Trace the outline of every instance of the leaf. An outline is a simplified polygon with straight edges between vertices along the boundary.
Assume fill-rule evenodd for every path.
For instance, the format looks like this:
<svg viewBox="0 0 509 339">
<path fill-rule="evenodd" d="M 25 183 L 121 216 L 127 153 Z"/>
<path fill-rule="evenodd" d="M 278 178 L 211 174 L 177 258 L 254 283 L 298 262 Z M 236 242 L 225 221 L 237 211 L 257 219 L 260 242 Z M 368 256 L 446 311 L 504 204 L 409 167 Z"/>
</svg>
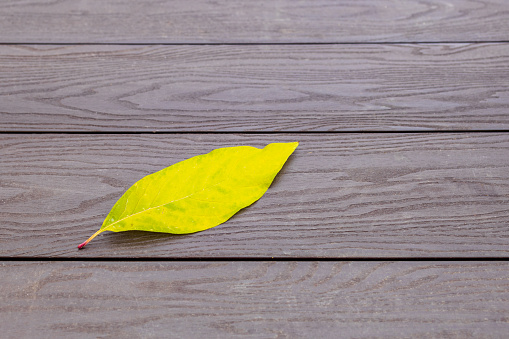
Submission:
<svg viewBox="0 0 509 339">
<path fill-rule="evenodd" d="M 105 231 L 117 232 L 135 230 L 181 234 L 193 233 L 214 227 L 226 221 L 241 209 L 250 205 L 262 197 L 288 158 L 298 145 L 298 141 L 290 143 L 272 143 L 261 149 L 248 146 L 241 146 L 216 149 L 207 154 L 196 156 L 173 165 L 143 178 L 130 187 L 115 204 L 104 221 L 102 227 L 86 241 L 77 247 L 81 249 L 96 236 Z"/>
</svg>

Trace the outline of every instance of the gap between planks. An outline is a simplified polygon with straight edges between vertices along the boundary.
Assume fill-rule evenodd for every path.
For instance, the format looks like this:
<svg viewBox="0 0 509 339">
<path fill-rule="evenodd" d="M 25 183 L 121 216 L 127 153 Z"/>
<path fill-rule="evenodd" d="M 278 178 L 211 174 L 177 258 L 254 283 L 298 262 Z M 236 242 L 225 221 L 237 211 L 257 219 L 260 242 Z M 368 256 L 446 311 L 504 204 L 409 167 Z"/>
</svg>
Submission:
<svg viewBox="0 0 509 339">
<path fill-rule="evenodd" d="M 137 258 L 115 257 L 88 257 L 84 258 L 52 257 L 0 257 L 0 262 L 39 262 L 43 261 L 48 262 L 139 262 L 232 262 L 509 262 L 509 257 L 418 257 L 371 257 L 373 258 L 365 257 L 325 258 L 309 257 L 294 258 L 290 257 L 208 257 L 185 258 L 171 257 L 166 258 L 162 257 Z"/>
<path fill-rule="evenodd" d="M 9 42 L 0 42 L 0 45 L 11 46 L 92 46 L 277 46 L 306 45 L 394 45 L 409 45 L 416 44 L 429 45 L 452 44 L 508 44 L 509 40 L 467 40 L 447 41 L 368 41 L 364 42 L 360 41 L 346 42 L 333 41 L 325 42 L 262 42 L 258 43 L 254 42 L 248 42 L 244 43 L 240 42 L 223 42 L 217 43 L 211 42 L 195 43 L 191 42 L 173 43 L 158 43 L 142 42 L 138 43 L 106 42 L 102 43 L 98 42 L 82 42 L 78 43 L 68 42 Z"/>
<path fill-rule="evenodd" d="M 250 135 L 299 135 L 297 134 L 308 135 L 317 134 L 324 135 L 347 134 L 434 134 L 438 133 L 445 134 L 484 133 L 508 133 L 509 129 L 487 130 L 489 129 L 458 130 L 453 129 L 449 130 L 425 130 L 421 131 L 411 130 L 402 130 L 396 131 L 386 130 L 380 131 L 372 130 L 336 131 L 302 131 L 298 132 L 290 131 L 156 131 L 94 131 L 70 131 L 66 130 L 62 131 L 0 131 L 0 134 L 9 135 L 58 135 L 60 134 L 77 135 L 153 135 L 157 134 L 162 135 L 219 135 L 223 134 L 232 135 L 237 135 L 241 134 Z"/>
</svg>

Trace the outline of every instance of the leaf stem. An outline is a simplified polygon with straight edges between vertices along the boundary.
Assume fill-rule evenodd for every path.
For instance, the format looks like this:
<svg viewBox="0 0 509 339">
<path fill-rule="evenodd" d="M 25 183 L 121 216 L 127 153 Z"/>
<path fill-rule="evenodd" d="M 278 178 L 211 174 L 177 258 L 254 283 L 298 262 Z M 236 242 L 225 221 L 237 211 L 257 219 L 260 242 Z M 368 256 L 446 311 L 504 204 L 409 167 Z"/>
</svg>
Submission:
<svg viewBox="0 0 509 339">
<path fill-rule="evenodd" d="M 104 230 L 99 229 L 101 230 L 99 230 L 95 233 L 88 239 L 84 242 L 82 244 L 78 245 L 78 249 L 82 249 L 83 248 L 94 238 Z"/>
</svg>

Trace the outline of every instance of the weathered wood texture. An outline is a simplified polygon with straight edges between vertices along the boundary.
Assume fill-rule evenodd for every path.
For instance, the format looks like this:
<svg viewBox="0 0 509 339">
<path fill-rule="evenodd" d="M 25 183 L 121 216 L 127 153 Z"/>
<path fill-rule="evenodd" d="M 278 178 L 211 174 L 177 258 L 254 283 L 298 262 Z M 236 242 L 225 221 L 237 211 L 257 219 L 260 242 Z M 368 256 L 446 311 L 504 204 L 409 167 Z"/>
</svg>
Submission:
<svg viewBox="0 0 509 339">
<path fill-rule="evenodd" d="M 112 42 L 170 43 L 211 42 L 343 42 L 400 41 L 404 42 L 425 41 L 486 41 L 509 40 L 509 12 L 506 0 L 450 0 L 446 2 L 438 0 L 423 1 L 415 0 L 396 1 L 384 0 L 315 0 L 311 1 L 269 0 L 168 1 L 153 0 L 141 1 L 132 0 L 58 1 L 47 0 L 33 1 L 3 0 L 0 4 L 0 42 L 60 42 L 69 43 Z"/>
<path fill-rule="evenodd" d="M 0 131 L 154 131 L 257 131 L 422 130 L 509 129 L 509 44 L 461 44 L 417 45 L 268 46 L 0 46 Z"/>
<path fill-rule="evenodd" d="M 5 262 L 0 265 L 0 314 L 2 338 L 49 338 L 78 336 L 82 338 L 176 338 L 191 337 L 222 338 L 229 337 L 284 338 L 417 338 L 504 338 L 509 331 L 509 263 L 503 262 L 235 262 L 184 263 L 158 262 L 133 263 L 26 262 Z"/>
<path fill-rule="evenodd" d="M 212 337 L 473 338 L 505 338 L 509 332 L 509 261 L 386 261 L 390 258 L 509 258 L 509 133 L 497 132 L 509 129 L 509 7 L 506 0 L 421 0 L 211 1 L 58 0 L 24 1 L 0 1 L 0 257 L 15 257 L 14 261 L 0 262 L 0 338 L 111 338 Z M 75 247 L 98 229 L 110 208 L 131 184 L 146 175 L 181 160 L 221 147 L 245 144 L 261 147 L 270 142 L 299 140 L 301 144 L 263 198 L 222 225 L 198 234 L 180 236 L 143 232 L 104 233 L 80 252 Z M 487 133 L 303 134 L 307 131 L 405 131 L 493 130 Z M 88 132 L 157 132 L 199 132 L 195 134 L 94 134 Z M 206 134 L 212 132 L 288 131 L 297 134 Z M 156 258 L 144 262 L 100 261 L 91 258 Z M 382 261 L 309 261 L 305 259 L 378 258 Z M 26 134 L 20 132 L 78 131 L 83 134 Z M 246 261 L 241 258 L 265 259 L 279 257 L 276 261 Z M 55 257 L 72 258 L 68 261 L 50 261 Z M 36 261 L 15 261 L 26 257 Z"/>
<path fill-rule="evenodd" d="M 509 249 L 509 133 L 444 133 L 398 134 L 227 135 L 216 134 L 167 135 L 1 135 L 0 256 L 43 257 L 60 256 L 81 258 L 102 256 L 179 258 L 188 257 L 342 257 L 469 257 L 508 256 Z M 301 143 L 263 198 L 222 225 L 200 233 L 181 236 L 141 232 L 104 233 L 81 251 L 75 247 L 97 230 L 115 201 L 136 181 L 147 175 L 181 160 L 221 147 L 245 144 L 260 147 L 271 142 L 297 141 Z"/>
</svg>

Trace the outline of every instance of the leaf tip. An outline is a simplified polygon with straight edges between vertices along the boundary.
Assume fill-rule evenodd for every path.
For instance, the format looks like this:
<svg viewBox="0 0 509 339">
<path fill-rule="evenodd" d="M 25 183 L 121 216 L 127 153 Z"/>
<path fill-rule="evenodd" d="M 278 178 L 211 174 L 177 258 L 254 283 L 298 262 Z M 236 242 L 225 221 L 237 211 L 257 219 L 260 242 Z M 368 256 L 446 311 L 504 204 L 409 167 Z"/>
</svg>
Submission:
<svg viewBox="0 0 509 339">
<path fill-rule="evenodd" d="M 294 152 L 297 147 L 299 146 L 299 142 L 297 141 L 293 142 L 286 143 L 286 144 L 288 148 L 288 151 L 290 151 L 290 154 Z"/>
</svg>

